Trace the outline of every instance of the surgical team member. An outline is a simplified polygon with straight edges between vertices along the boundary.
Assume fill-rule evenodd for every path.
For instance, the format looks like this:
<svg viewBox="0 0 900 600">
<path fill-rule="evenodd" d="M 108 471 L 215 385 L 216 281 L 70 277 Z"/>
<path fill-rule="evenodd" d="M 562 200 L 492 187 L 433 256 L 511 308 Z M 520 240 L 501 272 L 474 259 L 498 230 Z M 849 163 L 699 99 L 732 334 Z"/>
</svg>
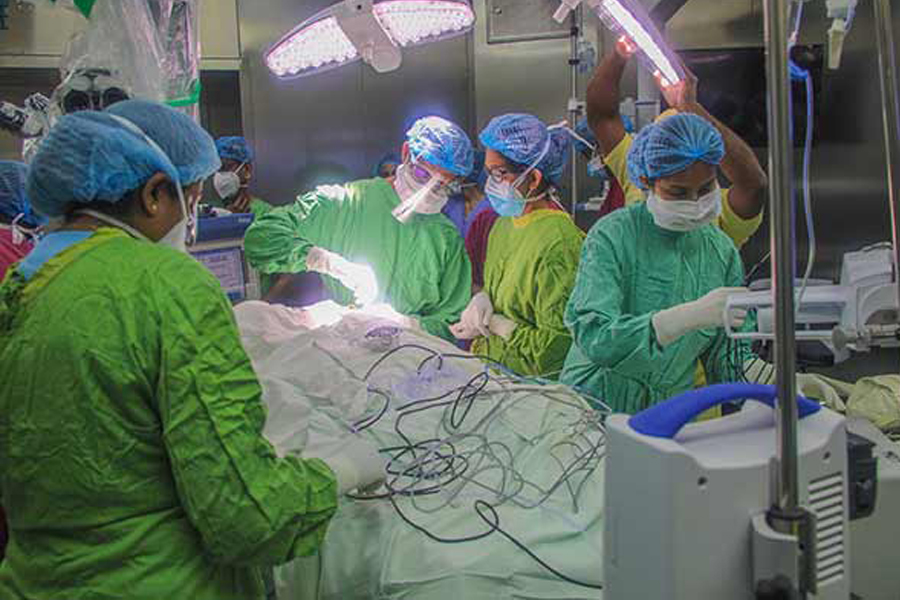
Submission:
<svg viewBox="0 0 900 600">
<path fill-rule="evenodd" d="M 690 73 L 682 84 L 661 88 L 669 105 L 679 112 L 699 115 L 714 125 L 723 139 L 724 155 L 720 168 L 731 184 L 730 189 L 722 190 L 723 210 L 717 220 L 719 227 L 740 247 L 757 231 L 762 221 L 767 183 L 765 173 L 750 148 L 732 131 L 713 117 L 696 101 L 696 80 Z M 626 39 L 618 43 L 615 51 L 607 55 L 598 67 L 587 89 L 587 115 L 589 124 L 596 136 L 604 161 L 625 191 L 626 205 L 646 199 L 645 191 L 629 178 L 628 157 L 634 138 L 627 133 L 619 112 L 620 93 L 619 86 L 627 62 L 632 53 L 632 46 Z M 689 191 L 676 180 L 666 191 L 673 198 L 687 199 Z"/>
<path fill-rule="evenodd" d="M 625 206 L 624 190 L 605 164 L 595 136 L 589 125 L 586 117 L 582 117 L 578 122 L 575 129 L 577 136 L 573 140 L 573 145 L 584 157 L 587 161 L 587 174 L 593 185 L 600 184 L 599 196 L 603 204 L 594 213 L 594 221 Z M 622 116 L 626 132 L 633 132 L 633 125 L 628 117 Z"/>
<path fill-rule="evenodd" d="M 25 186 L 28 167 L 23 163 L 12 161 L 0 161 L 0 282 L 10 266 L 19 261 L 30 252 L 32 245 L 31 237 L 37 228 L 45 224 L 47 220 L 34 213 L 26 195 Z"/>
<path fill-rule="evenodd" d="M 693 387 L 698 359 L 703 364 L 709 383 L 740 380 L 742 366 L 749 356 L 746 346 L 736 346 L 733 354 L 724 332 L 724 308 L 728 294 L 742 289 L 744 270 L 734 243 L 715 224 L 723 210 L 716 172 L 726 153 L 722 136 L 710 122 L 694 114 L 676 114 L 644 128 L 629 149 L 628 168 L 632 183 L 649 194 L 646 202 L 635 203 L 596 222 L 585 241 L 576 284 L 564 316 L 574 338 L 561 380 L 606 402 L 616 412 L 634 413 Z M 741 326 L 744 314 L 729 315 L 733 326 Z"/>
<path fill-rule="evenodd" d="M 378 178 L 353 182 L 340 186 L 325 186 L 298 198 L 294 204 L 276 209 L 254 222 L 245 235 L 245 248 L 251 264 L 262 272 L 301 272 L 309 269 L 330 276 L 325 281 L 338 302 L 349 304 L 348 287 L 360 304 L 372 303 L 377 297 L 389 303 L 395 311 L 406 317 L 404 324 L 453 341 L 448 327 L 457 321 L 470 297 L 470 266 L 459 233 L 441 212 L 451 193 L 457 192 L 461 181 L 473 168 L 473 149 L 467 134 L 456 125 L 440 117 L 425 117 L 414 123 L 402 148 L 402 163 L 393 179 Z"/>
<path fill-rule="evenodd" d="M 254 172 L 254 153 L 245 138 L 237 136 L 219 137 L 215 143 L 222 166 L 213 178 L 213 185 L 217 195 L 222 201 L 224 208 L 233 213 L 251 213 L 258 217 L 272 209 L 271 205 L 259 198 L 250 194 L 249 188 Z"/>
<path fill-rule="evenodd" d="M 65 220 L 61 228 L 44 236 L 30 255 L 13 269 L 0 288 L 0 498 L 7 511 L 11 534 L 5 560 L 0 565 L 0 597 L 7 599 L 189 598 L 193 600 L 262 599 L 262 568 L 317 551 L 341 490 L 379 479 L 384 467 L 372 453 L 352 450 L 328 465 L 317 459 L 279 458 L 262 434 L 265 413 L 259 381 L 241 344 L 231 308 L 215 277 L 184 252 L 204 180 L 220 167 L 213 139 L 187 116 L 161 104 L 125 100 L 102 112 L 82 112 L 60 118 L 29 165 L 28 194 L 38 212 Z"/>
<path fill-rule="evenodd" d="M 567 213 L 558 209 L 557 186 L 566 164 L 570 143 L 569 133 L 563 129 L 550 129 L 535 116 L 527 114 L 506 114 L 493 119 L 480 134 L 480 140 L 486 149 L 485 169 L 489 173 L 485 191 L 495 211 L 500 215 L 490 232 L 484 272 L 484 289 L 474 296 L 452 331 L 461 340 L 476 338 L 471 352 L 495 360 L 522 375 L 558 377 L 572 340 L 563 322 L 563 313 L 574 283 L 584 236 Z"/>
</svg>

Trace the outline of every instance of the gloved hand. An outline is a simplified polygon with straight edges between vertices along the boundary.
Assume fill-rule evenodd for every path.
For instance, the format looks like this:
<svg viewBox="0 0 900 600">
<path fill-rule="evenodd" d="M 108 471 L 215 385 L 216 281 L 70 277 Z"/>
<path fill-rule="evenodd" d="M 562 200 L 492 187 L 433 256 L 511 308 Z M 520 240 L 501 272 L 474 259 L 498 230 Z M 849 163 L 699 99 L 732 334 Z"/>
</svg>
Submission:
<svg viewBox="0 0 900 600">
<path fill-rule="evenodd" d="M 335 278 L 354 293 L 358 305 L 365 306 L 374 302 L 378 295 L 378 286 L 376 277 L 371 267 L 351 262 L 339 255 L 319 247 L 313 247 L 309 249 L 306 263 L 309 270 L 325 274 Z"/>
<path fill-rule="evenodd" d="M 499 314 L 495 314 L 490 318 L 489 328 L 491 332 L 507 341 L 510 339 L 517 326 L 516 322 Z"/>
<path fill-rule="evenodd" d="M 687 333 L 706 328 L 720 328 L 725 326 L 725 307 L 729 295 L 746 292 L 747 288 L 733 287 L 735 288 L 719 288 L 714 290 L 697 300 L 659 311 L 652 317 L 652 322 L 659 344 L 664 347 L 669 345 Z M 747 315 L 746 310 L 734 309 L 728 316 L 732 328 L 737 328 L 743 325 Z"/>
<path fill-rule="evenodd" d="M 369 487 L 384 481 L 386 474 L 387 460 L 379 454 L 374 446 L 361 438 L 356 437 L 341 447 L 340 451 L 329 456 L 316 456 L 312 453 L 305 456 L 319 458 L 325 461 L 334 473 L 338 484 L 338 493 L 342 495 L 352 490 Z"/>
<path fill-rule="evenodd" d="M 449 326 L 450 333 L 458 340 L 473 340 L 482 336 L 482 333 L 476 329 L 472 328 L 461 322 Z"/>
<path fill-rule="evenodd" d="M 476 331 L 481 335 L 486 336 L 490 336 L 490 320 L 494 313 L 494 308 L 488 295 L 483 290 L 473 296 L 466 308 L 461 314 L 460 323 L 466 331 Z"/>
</svg>

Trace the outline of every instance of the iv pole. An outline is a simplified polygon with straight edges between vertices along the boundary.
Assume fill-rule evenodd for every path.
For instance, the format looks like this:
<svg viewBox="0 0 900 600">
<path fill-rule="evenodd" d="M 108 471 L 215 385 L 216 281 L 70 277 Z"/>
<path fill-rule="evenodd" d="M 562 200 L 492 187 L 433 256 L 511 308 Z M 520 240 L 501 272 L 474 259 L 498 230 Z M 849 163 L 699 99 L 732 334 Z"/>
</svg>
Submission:
<svg viewBox="0 0 900 600">
<path fill-rule="evenodd" d="M 576 129 L 578 120 L 581 114 L 581 104 L 578 99 L 578 74 L 580 63 L 580 54 L 578 44 L 581 33 L 583 9 L 579 6 L 571 12 L 570 47 L 569 65 L 570 71 L 570 95 L 568 104 L 569 126 L 573 131 Z M 571 216 L 575 218 L 578 202 L 578 186 L 579 182 L 578 171 L 578 153 L 573 150 L 570 154 L 571 198 Z"/>
</svg>

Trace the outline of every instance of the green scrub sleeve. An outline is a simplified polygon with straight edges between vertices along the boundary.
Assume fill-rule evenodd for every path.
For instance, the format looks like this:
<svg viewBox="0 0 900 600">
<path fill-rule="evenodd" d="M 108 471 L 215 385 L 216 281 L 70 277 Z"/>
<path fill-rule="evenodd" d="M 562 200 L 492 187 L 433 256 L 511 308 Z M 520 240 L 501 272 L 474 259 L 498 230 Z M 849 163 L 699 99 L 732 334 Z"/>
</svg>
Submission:
<svg viewBox="0 0 900 600">
<path fill-rule="evenodd" d="M 262 433 L 265 417 L 260 384 L 242 346 L 231 308 L 214 279 L 199 268 L 196 273 L 173 273 L 171 289 L 180 291 L 159 298 L 159 314 L 167 315 L 161 324 L 163 353 L 156 397 L 164 442 L 181 501 L 212 559 L 223 563 L 257 565 L 280 563 L 316 551 L 325 536 L 327 524 L 337 508 L 337 485 L 332 471 L 321 460 L 301 460 L 295 457 L 279 458 Z"/>
<path fill-rule="evenodd" d="M 420 309 L 419 314 L 414 315 L 418 320 L 423 330 L 430 334 L 452 342 L 456 338 L 449 332 L 449 327 L 459 321 L 462 311 L 466 308 L 471 296 L 471 265 L 463 244 L 456 239 L 446 238 L 453 242 L 448 246 L 447 251 L 449 258 L 445 263 L 440 285 L 440 298 L 437 304 Z M 408 290 L 414 290 L 416 285 L 415 281 L 410 281 L 407 285 Z"/>
<path fill-rule="evenodd" d="M 536 275 L 536 290 L 521 290 L 526 294 L 533 295 L 536 324 L 524 323 L 516 319 L 517 326 L 509 340 L 505 342 L 500 336 L 492 335 L 489 340 L 491 350 L 502 345 L 503 362 L 515 372 L 536 374 L 549 377 L 556 375 L 561 371 L 573 338 L 563 322 L 564 311 L 574 285 L 577 267 L 577 252 L 572 261 L 548 259 L 543 262 Z"/>
<path fill-rule="evenodd" d="M 653 312 L 637 315 L 622 313 L 624 291 L 632 284 L 632 278 L 638 276 L 644 279 L 652 279 L 650 274 L 626 273 L 622 266 L 623 258 L 618 252 L 629 251 L 614 243 L 606 232 L 594 230 L 583 243 L 582 262 L 571 298 L 566 310 L 565 321 L 573 335 L 574 342 L 588 359 L 622 375 L 640 377 L 659 368 L 658 360 L 663 356 L 663 349 L 659 346 L 652 324 Z M 631 240 L 637 245 L 641 240 Z"/>
<path fill-rule="evenodd" d="M 308 250 L 315 245 L 322 245 L 322 241 L 336 224 L 339 208 L 338 204 L 318 189 L 299 198 L 290 205 L 274 208 L 266 213 L 258 216 L 247 230 L 244 241 L 246 256 L 253 267 L 265 274 L 278 273 L 297 273 L 306 271 L 306 261 Z"/>
</svg>

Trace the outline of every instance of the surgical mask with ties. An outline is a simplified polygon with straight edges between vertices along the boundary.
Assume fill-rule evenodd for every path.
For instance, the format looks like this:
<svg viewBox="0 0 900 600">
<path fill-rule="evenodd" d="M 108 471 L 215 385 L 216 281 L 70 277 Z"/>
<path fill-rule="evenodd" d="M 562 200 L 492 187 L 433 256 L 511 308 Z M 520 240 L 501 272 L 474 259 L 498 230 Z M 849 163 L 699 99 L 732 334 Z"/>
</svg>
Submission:
<svg viewBox="0 0 900 600">
<path fill-rule="evenodd" d="M 213 179 L 213 185 L 219 197 L 224 200 L 231 198 L 237 195 L 241 188 L 246 186 L 242 185 L 238 172 L 247 164 L 242 162 L 239 167 L 233 171 L 220 171 L 215 173 Z"/>
<path fill-rule="evenodd" d="M 713 222 L 722 214 L 722 197 L 721 190 L 718 186 L 713 190 L 695 200 L 683 201 L 661 199 L 655 192 L 651 191 L 647 200 L 647 207 L 653 218 L 656 225 L 663 229 L 676 232 L 686 232 L 695 230 Z"/>
<path fill-rule="evenodd" d="M 518 188 L 546 155 L 549 148 L 549 139 L 547 145 L 537 160 L 512 182 L 507 181 L 490 173 L 485 186 L 485 192 L 493 209 L 502 217 L 517 217 L 523 215 L 527 203 L 539 200 L 546 196 L 546 192 L 534 197 L 525 198 Z"/>
</svg>

